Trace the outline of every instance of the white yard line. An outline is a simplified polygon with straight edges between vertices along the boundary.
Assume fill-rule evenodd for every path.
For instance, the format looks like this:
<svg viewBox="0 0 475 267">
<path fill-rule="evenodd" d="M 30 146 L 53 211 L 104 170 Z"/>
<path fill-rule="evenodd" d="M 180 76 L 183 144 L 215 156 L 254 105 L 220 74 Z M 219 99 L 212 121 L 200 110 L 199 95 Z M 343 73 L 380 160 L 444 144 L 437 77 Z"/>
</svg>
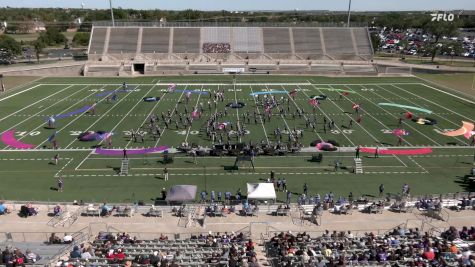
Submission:
<svg viewBox="0 0 475 267">
<path fill-rule="evenodd" d="M 293 129 L 291 129 L 283 115 L 280 115 L 280 116 L 283 120 L 286 126 L 287 130 L 289 134 L 289 135 L 293 141 L 296 141 L 296 139 L 294 135 L 295 134 L 292 134 Z M 267 85 L 266 86 L 267 91 L 270 91 Z"/>
<path fill-rule="evenodd" d="M 255 107 L 260 120 L 260 123 L 263 129 L 267 143 L 268 144 L 270 143 L 265 127 L 264 122 L 263 124 L 262 116 L 260 110 L 258 106 L 258 103 L 255 97 L 253 97 L 254 102 L 256 106 Z M 250 90 L 251 88 L 251 93 L 255 93 L 254 92 L 251 85 L 250 87 L 249 85 Z"/>
<path fill-rule="evenodd" d="M 462 97 L 456 95 L 445 91 L 428 85 L 424 83 L 419 83 L 419 84 L 431 89 L 435 90 L 442 93 L 449 95 L 456 98 L 467 102 L 473 104 L 475 104 L 475 102 L 472 101 Z M 396 84 L 398 83 L 395 83 L 392 85 Z M 417 78 L 421 79 L 420 77 Z"/>
<path fill-rule="evenodd" d="M 24 84 L 21 84 L 16 86 L 11 89 L 6 89 L 8 90 L 0 95 L 2 95 L 6 97 L 15 92 L 19 90 L 22 92 L 21 88 L 26 87 L 26 88 L 22 90 L 26 90 L 30 88 L 27 87 L 30 86 L 40 80 L 44 78 L 42 77 L 40 77 Z"/>
<path fill-rule="evenodd" d="M 53 176 L 55 177 L 59 177 L 61 173 L 74 159 L 75 158 L 71 158 L 66 164 L 62 166 L 58 172 Z"/>
<path fill-rule="evenodd" d="M 137 129 L 138 132 L 148 120 L 148 119 L 153 113 L 157 106 L 160 104 L 167 93 L 165 93 L 167 92 L 163 93 L 159 100 L 160 101 L 157 101 L 151 110 L 145 117 L 145 118 L 141 124 Z M 125 146 L 126 149 L 130 144 L 132 141 L 132 137 L 127 143 Z M 153 90 L 156 85 L 155 85 L 152 88 Z"/>
<path fill-rule="evenodd" d="M 363 83 L 356 83 L 351 84 L 347 83 L 343 84 L 318 83 L 305 82 L 307 83 L 236 83 L 237 86 L 266 86 L 264 85 L 273 86 L 298 86 L 321 85 L 332 85 L 337 86 L 350 85 L 362 85 Z M 221 86 L 229 86 L 229 83 L 174 83 L 178 86 Z M 390 85 L 395 84 L 406 85 L 422 84 L 419 82 L 404 82 L 400 83 L 364 83 L 364 84 L 369 85 Z M 162 86 L 167 86 L 171 83 L 148 83 L 150 84 L 142 83 L 137 84 L 127 84 L 134 87 L 139 85 L 144 86 L 151 86 L 155 85 Z M 90 85 L 101 86 L 105 84 L 91 83 L 77 83 L 73 85 Z M 71 85 L 64 83 L 42 83 L 41 85 Z M 105 85 L 121 85 L 116 83 L 109 83 Z"/>
<path fill-rule="evenodd" d="M 178 107 L 178 105 L 184 94 L 184 90 L 187 90 L 188 86 L 185 86 L 185 87 L 182 92 L 179 98 L 176 103 L 174 108 L 171 113 L 171 116 L 173 116 L 176 111 Z M 154 147 L 157 147 L 159 142 L 164 135 L 167 129 L 168 128 L 164 127 L 163 131 L 162 131 L 160 136 L 155 143 Z M 171 125 L 168 126 L 171 127 Z"/>
<path fill-rule="evenodd" d="M 335 122 L 335 126 L 340 133 L 349 141 L 351 145 L 355 146 L 355 145 L 351 139 L 340 129 L 336 123 Z M 323 110 L 320 106 L 316 106 L 329 121 L 327 122 L 331 122 L 332 120 Z M 310 96 L 303 90 L 300 91 L 304 94 L 310 99 Z M 321 92 L 316 86 L 312 85 L 314 88 L 314 90 L 316 90 L 320 92 L 321 94 Z M 336 104 L 332 102 L 333 104 L 337 106 Z M 300 86 L 299 89 L 301 89 Z"/>
<path fill-rule="evenodd" d="M 395 158 L 400 162 L 406 167 L 409 167 L 396 155 L 391 155 L 395 157 L 393 158 Z"/>
<path fill-rule="evenodd" d="M 39 111 L 34 114 L 27 116 L 27 118 L 10 127 L 6 130 L 4 131 L 10 130 L 15 128 L 19 125 L 37 116 L 41 113 L 56 105 L 69 98 L 68 96 L 65 97 L 57 101 L 56 100 L 54 104 L 48 106 L 45 108 Z M 85 87 L 81 89 L 72 94 L 73 95 L 78 93 L 88 87 Z M 35 130 L 39 128 L 39 127 L 38 127 L 33 130 L 30 131 L 30 132 Z M 40 127 L 43 126 L 44 124 L 43 122 Z M 23 136 L 25 137 L 27 136 Z M 19 139 L 22 139 L 23 137 L 22 138 Z"/>
<path fill-rule="evenodd" d="M 80 114 L 67 124 L 55 132 L 59 133 L 60 132 L 77 120 L 86 114 L 86 112 Z M 47 142 L 47 139 L 41 143 L 34 148 L 37 149 L 43 145 L 43 144 Z M 104 100 L 104 99 L 108 97 L 106 96 L 97 103 L 99 103 Z M 108 85 L 103 85 L 104 86 L 100 88 L 102 89 L 104 87 Z M 93 94 L 96 94 L 98 92 L 93 92 Z"/>
<path fill-rule="evenodd" d="M 400 116 L 396 116 L 391 113 L 387 110 L 386 109 L 367 98 L 358 92 L 356 93 L 358 94 L 365 99 L 377 107 L 378 107 L 384 111 L 389 115 L 397 120 L 398 118 L 399 120 Z M 417 132 L 423 136 L 427 139 L 438 145 L 442 145 L 441 144 L 431 138 L 415 128 L 409 124 L 406 124 L 408 127 Z M 388 101 L 391 103 L 395 103 L 378 94 L 374 91 L 368 91 L 371 93 L 378 96 L 386 101 Z M 366 89 L 367 89 L 367 87 L 363 85 L 362 86 L 360 86 Z"/>
<path fill-rule="evenodd" d="M 356 123 L 357 127 L 358 126 L 370 136 L 375 142 L 380 143 L 380 140 L 373 135 L 365 128 L 360 123 Z M 349 119 L 353 120 L 353 118 L 349 115 L 337 104 L 332 100 L 329 97 L 328 100 L 334 104 L 339 110 L 343 112 L 343 115 L 347 116 Z M 333 87 L 329 85 L 330 88 L 333 89 Z M 318 91 L 321 93 L 323 93 L 320 90 Z"/>
<path fill-rule="evenodd" d="M 415 160 L 410 156 L 408 156 L 408 157 L 411 161 L 415 163 L 415 165 L 416 165 L 424 171 L 424 172 L 429 173 L 426 169 Z"/>
<path fill-rule="evenodd" d="M 52 107 L 60 103 L 66 99 L 70 98 L 69 97 L 65 97 L 64 99 L 57 101 L 55 103 L 39 112 L 39 113 Z M 35 128 L 29 131 L 30 132 L 36 131 L 37 130 L 45 125 L 45 122 L 43 122 Z M 75 106 L 73 104 L 72 106 L 68 106 L 67 108 L 59 112 L 60 115 L 73 107 Z M 85 87 L 77 91 L 71 95 L 71 96 L 80 92 L 81 92 L 87 88 L 88 86 Z M 27 120 L 32 118 L 33 117 L 29 117 L 13 127 L 10 128 L 12 128 Z M 24 138 L 28 136 L 29 135 L 25 135 L 17 139 L 20 140 L 21 140 Z M 94 91 L 93 93 L 92 93 L 84 98 L 85 99 L 91 95 L 95 93 Z M 78 102 L 81 101 L 83 100 L 79 100 Z M 38 114 L 38 113 L 34 115 L 34 116 Z"/>
<path fill-rule="evenodd" d="M 292 102 L 296 108 L 302 110 L 297 104 L 293 98 L 288 94 L 287 93 L 287 98 L 289 98 Z M 317 130 L 318 129 L 315 129 L 312 131 L 316 134 L 319 139 L 320 140 L 324 140 L 320 135 Z M 306 120 L 309 118 L 306 116 L 304 112 L 303 111 L 303 115 Z M 287 91 L 284 86 L 282 86 L 283 90 Z M 300 90 L 300 85 L 299 88 Z"/>
<path fill-rule="evenodd" d="M 94 150 L 90 150 L 92 151 L 85 157 L 84 158 L 75 168 L 75 169 L 73 170 L 78 171 L 80 166 L 91 156 Z"/>
<path fill-rule="evenodd" d="M 442 108 L 459 116 L 470 121 L 474 121 L 475 120 L 474 118 L 470 118 L 458 113 L 457 112 L 452 110 L 437 103 L 432 101 L 425 98 L 421 98 L 424 100 L 432 104 Z M 466 101 L 470 103 L 475 104 L 474 102 L 468 100 L 449 93 L 443 91 L 427 85 L 421 83 L 421 85 L 423 85 L 427 87 L 438 91 L 449 95 Z M 393 84 L 392 86 L 408 93 L 415 96 L 420 97 L 409 91 L 398 86 Z"/>
<path fill-rule="evenodd" d="M 239 132 L 241 127 L 240 124 L 239 112 L 239 108 L 234 109 L 236 110 L 237 121 L 236 126 L 237 132 Z M 235 103 L 237 103 L 238 102 L 236 89 L 236 85 L 237 84 L 233 83 L 234 92 L 235 96 Z M 242 140 L 241 135 L 237 133 L 238 135 L 239 142 L 243 141 Z"/>
<path fill-rule="evenodd" d="M 33 86 L 29 88 L 19 92 L 12 94 L 0 99 L 0 103 L 1 102 L 15 96 L 34 89 L 40 86 L 41 85 L 37 85 Z"/>
<path fill-rule="evenodd" d="M 372 118 L 377 122 L 382 125 L 384 129 L 389 130 L 393 130 L 391 129 L 380 121 L 380 120 L 377 119 L 370 113 L 365 112 L 365 114 L 366 114 Z M 349 101 L 353 104 L 357 104 L 351 100 L 347 97 L 343 95 L 343 97 Z M 351 90 L 356 93 L 358 93 L 350 88 L 351 87 L 345 86 L 346 88 Z M 404 139 L 403 139 L 405 142 L 411 146 L 413 145 L 407 141 Z M 367 100 L 366 97 L 365 99 Z M 361 86 L 360 84 L 359 86 Z"/>
<path fill-rule="evenodd" d="M 136 102 L 132 108 L 130 108 L 126 114 L 122 116 L 122 117 L 109 132 L 112 133 L 117 129 L 117 128 L 130 114 L 138 105 L 143 103 L 143 98 L 150 94 L 150 93 L 154 88 L 154 86 L 152 86 L 142 97 L 142 99 Z M 98 144 L 100 146 L 104 141 L 105 140 L 101 140 Z M 111 110 L 113 108 L 112 106 Z M 92 126 L 93 125 L 89 126 L 92 127 Z M 99 120 L 101 119 L 100 117 Z"/>
<path fill-rule="evenodd" d="M 87 129 L 83 130 L 83 132 L 85 132 L 89 130 L 96 124 L 107 114 L 112 110 L 124 99 L 133 92 L 135 91 L 133 90 L 131 90 L 128 94 L 123 97 L 118 101 L 109 109 L 89 126 Z M 82 117 L 80 116 L 78 117 L 77 117 L 65 126 L 63 127 L 58 131 L 57 130 L 58 133 L 80 118 Z M 75 139 L 71 142 L 65 147 L 66 149 L 70 147 L 75 141 L 76 143 L 76 139 Z M 106 96 L 96 103 L 96 105 L 98 104 L 108 97 L 109 96 Z M 134 88 L 135 90 L 136 88 L 137 90 L 138 86 Z M 84 115 L 86 113 L 84 113 L 80 115 Z"/>
<path fill-rule="evenodd" d="M 36 104 L 45 100 L 68 89 L 75 85 L 70 85 L 65 88 L 53 94 L 47 96 L 25 107 L 16 111 L 17 112 L 11 113 L 11 114 L 4 117 L 0 119 L 0 122 L 22 111 L 32 106 L 36 105 Z"/>
<path fill-rule="evenodd" d="M 385 91 L 406 101 L 416 106 L 418 106 L 420 105 L 412 101 L 411 100 L 401 96 L 394 93 L 390 90 L 388 90 L 381 86 L 377 86 L 380 88 Z M 438 117 L 458 127 L 460 127 L 460 123 L 455 123 L 447 119 L 443 116 L 439 115 L 438 114 L 434 112 L 433 114 Z M 469 145 L 469 143 L 459 137 L 457 137 L 455 138 L 464 143 L 468 145 Z M 438 129 L 441 132 L 443 132 L 441 128 L 440 128 L 436 125 L 434 125 L 434 128 Z M 408 111 L 410 110 L 406 110 L 404 111 Z M 390 102 L 393 103 L 395 102 Z"/>
<path fill-rule="evenodd" d="M 193 110 L 197 109 L 198 105 L 199 105 L 199 101 L 202 94 L 201 93 L 203 89 L 203 86 L 201 86 L 200 93 L 199 92 L 198 97 L 195 105 L 192 111 L 191 109 L 191 112 L 193 112 Z M 185 141 L 183 142 L 187 143 L 188 137 L 190 133 L 192 125 L 190 125 L 187 130 L 186 136 L 185 137 Z M 194 121 L 192 117 L 191 120 L 192 123 Z M 187 116 L 188 116 L 188 114 L 184 114 Z M 200 116 L 201 118 L 201 115 Z"/>
</svg>

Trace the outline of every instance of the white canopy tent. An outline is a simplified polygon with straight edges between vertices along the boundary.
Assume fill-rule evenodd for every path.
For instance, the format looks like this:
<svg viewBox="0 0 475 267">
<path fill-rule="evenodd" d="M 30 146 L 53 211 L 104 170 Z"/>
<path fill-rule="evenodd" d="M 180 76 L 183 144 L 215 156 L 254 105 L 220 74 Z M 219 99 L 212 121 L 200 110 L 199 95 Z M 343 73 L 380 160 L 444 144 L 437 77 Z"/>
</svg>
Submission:
<svg viewBox="0 0 475 267">
<path fill-rule="evenodd" d="M 263 200 L 270 199 L 275 200 L 276 198 L 276 194 L 275 189 L 273 183 L 248 183 L 247 186 L 247 192 L 248 190 L 247 197 L 248 199 L 252 199 Z"/>
</svg>

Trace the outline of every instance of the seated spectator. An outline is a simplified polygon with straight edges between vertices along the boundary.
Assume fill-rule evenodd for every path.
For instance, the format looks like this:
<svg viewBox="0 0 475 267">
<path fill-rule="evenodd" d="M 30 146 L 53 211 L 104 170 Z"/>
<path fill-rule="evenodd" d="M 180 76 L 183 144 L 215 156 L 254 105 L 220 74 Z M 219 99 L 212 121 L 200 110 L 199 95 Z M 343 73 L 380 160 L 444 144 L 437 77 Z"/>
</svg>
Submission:
<svg viewBox="0 0 475 267">
<path fill-rule="evenodd" d="M 423 258 L 428 260 L 430 261 L 434 259 L 435 258 L 435 254 L 433 249 L 431 248 L 426 248 L 424 253 L 422 255 Z"/>
<path fill-rule="evenodd" d="M 51 236 L 49 238 L 49 244 L 61 244 L 61 239 L 54 234 L 56 233 L 51 233 Z"/>
<path fill-rule="evenodd" d="M 122 262 L 126 257 L 125 253 L 121 250 L 123 249 L 119 249 L 113 254 L 115 255 L 113 255 L 116 261 Z"/>
<path fill-rule="evenodd" d="M 7 214 L 11 212 L 11 210 L 5 206 L 7 205 L 4 204 L 4 202 L 0 202 L 0 215 Z"/>
<path fill-rule="evenodd" d="M 73 250 L 74 251 L 70 252 L 70 258 L 73 259 L 79 259 L 81 258 L 81 254 L 82 254 L 79 247 L 78 246 L 74 246 Z"/>
<path fill-rule="evenodd" d="M 92 248 L 93 247 L 90 247 L 81 254 L 81 259 L 83 259 L 87 260 L 93 257 L 94 256 L 94 252 Z"/>
<path fill-rule="evenodd" d="M 108 206 L 105 202 L 101 207 L 101 213 L 100 215 L 104 217 L 107 217 L 111 215 L 112 213 L 112 207 Z"/>
<path fill-rule="evenodd" d="M 231 51 L 231 45 L 228 43 L 203 43 L 202 49 L 203 51 L 203 53 L 230 53 Z"/>
<path fill-rule="evenodd" d="M 34 206 L 30 203 L 28 203 L 27 206 L 28 212 L 28 216 L 36 216 L 38 213 L 38 208 L 32 207 Z"/>
<path fill-rule="evenodd" d="M 32 250 L 27 249 L 26 251 L 26 255 L 27 263 L 34 263 L 39 260 L 41 259 L 41 257 L 31 251 Z"/>
<path fill-rule="evenodd" d="M 65 244 L 69 244 L 73 242 L 73 239 L 72 235 L 71 235 L 67 233 L 66 232 L 63 238 L 63 243 Z"/>
<path fill-rule="evenodd" d="M 54 207 L 53 211 L 53 215 L 55 216 L 59 216 L 61 214 L 62 210 L 60 205 L 58 204 Z"/>
<path fill-rule="evenodd" d="M 160 241 L 163 241 L 168 240 L 168 237 L 166 236 L 162 233 L 159 238 Z"/>
</svg>

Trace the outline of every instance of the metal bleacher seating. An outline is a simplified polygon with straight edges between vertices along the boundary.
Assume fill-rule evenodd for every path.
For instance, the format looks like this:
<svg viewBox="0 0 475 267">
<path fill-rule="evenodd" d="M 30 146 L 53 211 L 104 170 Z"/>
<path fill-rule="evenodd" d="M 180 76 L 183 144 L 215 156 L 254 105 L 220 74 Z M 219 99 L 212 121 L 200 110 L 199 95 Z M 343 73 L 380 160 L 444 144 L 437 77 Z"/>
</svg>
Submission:
<svg viewBox="0 0 475 267">
<path fill-rule="evenodd" d="M 221 72 L 225 65 L 243 66 L 246 72 L 283 73 L 296 72 L 327 73 L 374 74 L 376 70 L 369 61 L 372 57 L 372 48 L 367 28 L 283 27 L 147 27 L 129 26 L 121 27 L 93 26 L 89 49 L 89 60 L 84 69 L 84 75 L 98 76 L 102 74 L 108 76 L 146 74 L 173 74 Z M 344 60 L 351 65 L 345 68 L 340 60 Z M 140 68 L 144 71 L 134 71 Z"/>
<path fill-rule="evenodd" d="M 139 32 L 139 28 L 110 28 L 110 36 L 108 48 L 108 53 L 114 54 L 129 53 L 135 53 L 137 49 L 137 41 Z"/>
<path fill-rule="evenodd" d="M 91 39 L 89 49 L 89 54 L 96 54 L 101 55 L 104 51 L 104 46 L 106 39 L 107 28 L 94 28 L 92 31 L 91 35 Z"/>
<path fill-rule="evenodd" d="M 344 58 L 346 56 L 350 55 L 355 56 L 356 52 L 354 48 L 351 36 L 351 30 L 348 28 L 323 28 L 323 32 L 326 51 L 327 55 L 328 55 L 336 59 Z"/>
<path fill-rule="evenodd" d="M 173 49 L 173 53 L 200 53 L 200 28 L 175 28 L 174 31 Z"/>
<path fill-rule="evenodd" d="M 169 53 L 170 32 L 170 28 L 143 28 L 142 36 L 142 40 L 141 53 Z"/>
<path fill-rule="evenodd" d="M 265 53 L 289 54 L 292 52 L 291 49 L 290 37 L 289 28 L 263 28 L 264 50 Z"/>
<path fill-rule="evenodd" d="M 314 55 L 322 55 L 324 54 L 322 46 L 322 41 L 320 35 L 320 28 L 293 28 L 293 36 L 295 48 L 295 53 L 309 54 Z"/>
<path fill-rule="evenodd" d="M 238 28 L 233 28 L 233 41 L 232 45 L 234 52 L 247 53 L 263 53 L 262 32 L 262 28 L 246 28 L 240 27 Z"/>
</svg>

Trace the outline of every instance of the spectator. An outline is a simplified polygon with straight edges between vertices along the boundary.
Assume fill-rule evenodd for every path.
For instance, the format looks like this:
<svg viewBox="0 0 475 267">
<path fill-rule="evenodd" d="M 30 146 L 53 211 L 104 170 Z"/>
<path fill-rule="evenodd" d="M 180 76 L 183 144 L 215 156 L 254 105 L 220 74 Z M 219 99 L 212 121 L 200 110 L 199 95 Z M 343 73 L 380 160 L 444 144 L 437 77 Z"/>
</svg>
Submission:
<svg viewBox="0 0 475 267">
<path fill-rule="evenodd" d="M 63 243 L 65 244 L 69 244 L 73 242 L 73 238 L 72 235 L 71 235 L 67 233 L 65 233 L 63 239 Z"/>
<path fill-rule="evenodd" d="M 73 250 L 70 254 L 70 258 L 73 259 L 80 259 L 81 257 L 81 252 L 78 246 L 74 246 Z"/>
<path fill-rule="evenodd" d="M 9 208 L 7 208 L 5 204 L 3 203 L 5 202 L 0 202 L 0 215 L 7 214 L 11 212 Z"/>
<path fill-rule="evenodd" d="M 101 214 L 99 215 L 106 217 L 110 216 L 112 212 L 113 208 L 109 206 L 105 203 L 101 206 Z"/>
<path fill-rule="evenodd" d="M 51 236 L 49 238 L 49 244 L 61 244 L 61 239 L 54 234 L 56 233 L 51 233 Z"/>
<path fill-rule="evenodd" d="M 27 263 L 35 263 L 37 261 L 41 259 L 41 257 L 31 251 L 32 250 L 27 249 L 25 253 L 27 254 L 25 255 L 27 260 Z"/>
<path fill-rule="evenodd" d="M 58 204 L 54 207 L 53 211 L 53 215 L 55 216 L 59 216 L 61 214 L 62 210 L 60 205 Z"/>
<path fill-rule="evenodd" d="M 202 49 L 203 51 L 203 53 L 219 53 L 223 54 L 224 53 L 230 53 L 231 51 L 231 45 L 228 43 L 203 43 Z"/>
</svg>

